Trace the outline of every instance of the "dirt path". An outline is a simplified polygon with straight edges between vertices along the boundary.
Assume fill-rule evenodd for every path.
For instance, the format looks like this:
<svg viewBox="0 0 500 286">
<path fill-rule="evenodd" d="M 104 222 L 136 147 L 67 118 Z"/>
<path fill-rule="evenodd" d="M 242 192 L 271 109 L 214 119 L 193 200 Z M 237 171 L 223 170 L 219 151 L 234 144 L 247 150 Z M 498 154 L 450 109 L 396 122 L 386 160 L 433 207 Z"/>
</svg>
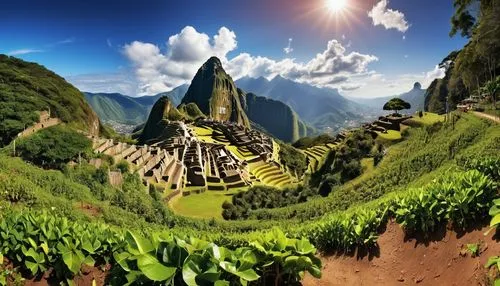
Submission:
<svg viewBox="0 0 500 286">
<path fill-rule="evenodd" d="M 485 227 L 461 234 L 444 229 L 434 234 L 428 239 L 405 239 L 405 235 L 400 226 L 394 223 L 390 223 L 385 231 L 378 240 L 380 248 L 377 254 L 371 257 L 366 256 L 361 258 L 346 256 L 327 256 L 322 258 L 323 264 L 322 278 L 318 280 L 306 275 L 303 285 L 433 285 L 490 285 L 487 281 L 487 275 L 484 265 L 489 257 L 500 254 L 500 244 L 491 232 L 487 237 L 483 235 L 489 228 Z M 474 258 L 464 250 L 467 244 L 480 243 L 481 254 Z"/>
<path fill-rule="evenodd" d="M 485 113 L 474 111 L 473 110 L 473 114 L 475 114 L 477 116 L 491 120 L 497 123 L 500 123 L 500 117 L 492 115 Z"/>
</svg>

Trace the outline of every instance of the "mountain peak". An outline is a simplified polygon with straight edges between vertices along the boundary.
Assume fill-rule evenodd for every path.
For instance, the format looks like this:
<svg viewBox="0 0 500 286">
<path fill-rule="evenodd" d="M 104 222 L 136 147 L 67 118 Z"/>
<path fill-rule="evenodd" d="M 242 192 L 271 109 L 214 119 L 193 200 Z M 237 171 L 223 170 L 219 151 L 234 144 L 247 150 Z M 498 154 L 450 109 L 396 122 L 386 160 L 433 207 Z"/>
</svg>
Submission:
<svg viewBox="0 0 500 286">
<path fill-rule="evenodd" d="M 202 69 L 205 70 L 213 70 L 214 72 L 218 70 L 219 69 L 223 69 L 222 66 L 220 59 L 215 56 L 211 56 L 202 66 Z"/>
<path fill-rule="evenodd" d="M 212 119 L 226 121 L 233 121 L 245 126 L 250 126 L 247 117 L 242 108 L 238 93 L 235 85 L 231 77 L 223 69 L 221 61 L 216 57 L 211 57 L 205 62 L 195 75 L 187 92 L 182 100 L 183 104 L 195 103 L 201 111 Z"/>
<path fill-rule="evenodd" d="M 418 90 L 422 89 L 422 87 L 420 83 L 419 82 L 415 82 L 414 86 L 413 87 L 414 90 Z"/>
</svg>

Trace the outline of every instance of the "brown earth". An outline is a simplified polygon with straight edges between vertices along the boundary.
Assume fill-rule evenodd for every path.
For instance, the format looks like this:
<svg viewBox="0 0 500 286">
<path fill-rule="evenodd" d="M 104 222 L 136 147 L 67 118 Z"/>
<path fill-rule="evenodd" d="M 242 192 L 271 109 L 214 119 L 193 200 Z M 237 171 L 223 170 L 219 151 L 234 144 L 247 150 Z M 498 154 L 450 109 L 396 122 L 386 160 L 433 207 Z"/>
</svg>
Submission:
<svg viewBox="0 0 500 286">
<path fill-rule="evenodd" d="M 321 257 L 323 263 L 322 278 L 318 280 L 307 274 L 302 285 L 450 285 L 490 285 L 492 280 L 491 276 L 499 275 L 493 267 L 489 272 L 483 267 L 490 256 L 500 255 L 500 243 L 498 243 L 498 236 L 491 232 L 488 236 L 483 235 L 489 228 L 485 223 L 482 227 L 459 233 L 448 229 L 444 226 L 440 229 L 426 238 L 417 235 L 413 238 L 408 238 L 398 224 L 391 222 L 378 239 L 379 248 L 369 255 L 333 255 Z M 480 253 L 478 257 L 473 257 L 466 249 L 466 244 L 480 243 Z"/>
<path fill-rule="evenodd" d="M 78 202 L 74 204 L 75 208 L 80 210 L 86 215 L 91 218 L 93 217 L 97 217 L 101 214 L 101 210 L 99 207 L 86 203 L 82 202 Z"/>
<path fill-rule="evenodd" d="M 105 266 L 101 267 L 92 267 L 83 265 L 81 269 L 81 273 L 74 277 L 73 281 L 74 285 L 79 286 L 105 285 L 106 278 L 109 273 L 110 265 Z M 24 285 L 27 286 L 41 286 L 58 285 L 62 285 L 60 281 L 56 281 L 56 279 L 52 278 L 48 270 L 42 277 L 35 279 L 25 280 Z"/>
</svg>

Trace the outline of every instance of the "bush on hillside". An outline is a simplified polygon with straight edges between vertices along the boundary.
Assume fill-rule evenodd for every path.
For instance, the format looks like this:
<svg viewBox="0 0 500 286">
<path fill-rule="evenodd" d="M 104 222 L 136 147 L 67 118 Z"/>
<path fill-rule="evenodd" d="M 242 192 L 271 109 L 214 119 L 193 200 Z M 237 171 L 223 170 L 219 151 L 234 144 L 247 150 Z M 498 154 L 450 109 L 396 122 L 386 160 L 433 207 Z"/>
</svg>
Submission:
<svg viewBox="0 0 500 286">
<path fill-rule="evenodd" d="M 300 149 L 306 149 L 314 146 L 321 145 L 325 145 L 329 143 L 333 144 L 334 142 L 335 144 L 335 138 L 327 134 L 323 134 L 316 137 L 305 137 L 301 138 L 291 145 L 294 147 Z"/>
<path fill-rule="evenodd" d="M 280 163 L 288 168 L 292 172 L 296 174 L 298 178 L 302 177 L 307 167 L 307 163 L 306 156 L 301 152 L 293 147 L 289 145 L 284 143 L 280 143 L 280 149 L 279 153 L 281 161 Z"/>
<path fill-rule="evenodd" d="M 16 150 L 22 158 L 39 166 L 50 168 L 56 168 L 60 169 L 68 162 L 77 160 L 79 156 L 85 157 L 92 153 L 91 145 L 91 141 L 83 135 L 65 126 L 53 126 L 42 130 L 26 138 L 19 140 Z"/>
</svg>

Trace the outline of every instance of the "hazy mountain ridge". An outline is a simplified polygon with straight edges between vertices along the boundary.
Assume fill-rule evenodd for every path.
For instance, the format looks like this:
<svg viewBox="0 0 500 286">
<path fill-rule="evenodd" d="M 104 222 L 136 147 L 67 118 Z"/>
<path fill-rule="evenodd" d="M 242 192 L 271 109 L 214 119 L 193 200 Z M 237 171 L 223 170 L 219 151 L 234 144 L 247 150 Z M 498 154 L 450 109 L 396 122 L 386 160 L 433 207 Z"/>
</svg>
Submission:
<svg viewBox="0 0 500 286">
<path fill-rule="evenodd" d="M 251 121 L 256 123 L 274 136 L 286 142 L 294 142 L 302 137 L 307 136 L 307 134 L 312 132 L 305 123 L 301 121 L 299 117 L 294 110 L 287 105 L 280 101 L 261 96 L 258 96 L 252 93 L 246 93 L 240 89 L 238 89 L 241 98 L 244 103 L 244 110 Z"/>
<path fill-rule="evenodd" d="M 84 93 L 85 97 L 92 108 L 104 122 L 114 122 L 131 125 L 137 125 L 143 123 L 147 120 L 148 115 L 156 101 L 158 101 L 161 97 L 166 96 L 170 99 L 175 106 L 179 105 L 184 95 L 188 88 L 188 85 L 182 85 L 168 92 L 160 93 L 156 95 L 150 96 L 133 97 L 117 93 L 94 93 L 86 92 Z"/>
<path fill-rule="evenodd" d="M 402 94 L 384 97 L 368 98 L 350 98 L 351 100 L 370 108 L 375 112 L 381 113 L 383 109 L 383 105 L 391 99 L 394 98 L 400 98 L 410 103 L 412 107 L 408 110 L 403 111 L 410 114 L 414 113 L 419 110 L 424 110 L 425 95 L 427 90 L 422 88 L 420 83 L 416 82 L 411 90 Z"/>
<path fill-rule="evenodd" d="M 367 110 L 358 104 L 340 95 L 337 90 L 328 88 L 320 88 L 286 79 L 280 76 L 277 76 L 270 81 L 262 77 L 256 78 L 245 77 L 236 81 L 236 84 L 245 91 L 254 93 L 258 95 L 281 101 L 290 106 L 303 120 L 317 128 L 325 128 L 329 127 L 335 129 L 339 128 L 345 125 L 346 121 L 355 120 L 362 120 L 363 114 Z"/>
</svg>

